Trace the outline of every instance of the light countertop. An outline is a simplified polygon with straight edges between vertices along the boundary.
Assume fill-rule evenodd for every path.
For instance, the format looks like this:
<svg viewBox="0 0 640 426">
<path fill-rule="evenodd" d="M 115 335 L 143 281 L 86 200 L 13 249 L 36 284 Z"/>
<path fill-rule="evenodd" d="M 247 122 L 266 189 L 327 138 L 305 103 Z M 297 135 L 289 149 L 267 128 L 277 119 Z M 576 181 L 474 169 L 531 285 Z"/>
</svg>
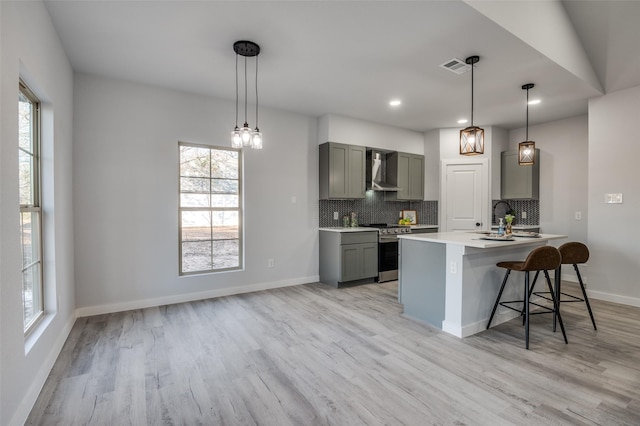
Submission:
<svg viewBox="0 0 640 426">
<path fill-rule="evenodd" d="M 541 227 L 538 225 L 512 225 L 512 229 L 519 230 L 525 230 L 538 229 Z M 500 227 L 497 225 L 493 225 L 492 224 L 491 229 L 497 229 Z"/>
<path fill-rule="evenodd" d="M 334 232 L 371 232 L 373 231 L 378 232 L 377 228 L 367 227 L 323 227 L 318 229 L 321 231 Z M 439 225 L 430 225 L 419 224 L 415 225 L 410 225 L 411 229 L 437 229 Z"/>
<path fill-rule="evenodd" d="M 539 234 L 538 238 L 524 237 L 513 237 L 514 240 L 506 241 L 485 240 L 480 238 L 486 236 L 480 233 L 459 231 L 461 232 L 445 232 L 421 234 L 411 234 L 399 235 L 398 237 L 402 239 L 412 240 L 436 243 L 447 244 L 460 245 L 468 247 L 481 248 L 494 248 L 509 247 L 529 244 L 539 242 L 545 242 L 554 239 L 568 238 L 566 235 L 544 234 Z"/>
<path fill-rule="evenodd" d="M 320 231 L 331 232 L 345 233 L 356 232 L 377 232 L 379 231 L 375 228 L 367 227 L 322 227 L 324 228 L 319 228 Z"/>
</svg>

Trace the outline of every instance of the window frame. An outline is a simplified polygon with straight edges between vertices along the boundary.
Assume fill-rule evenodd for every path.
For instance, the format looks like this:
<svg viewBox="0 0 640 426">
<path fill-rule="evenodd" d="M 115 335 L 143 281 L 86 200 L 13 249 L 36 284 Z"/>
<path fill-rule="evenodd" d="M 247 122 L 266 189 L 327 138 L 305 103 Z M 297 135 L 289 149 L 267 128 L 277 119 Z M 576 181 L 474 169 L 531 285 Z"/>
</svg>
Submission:
<svg viewBox="0 0 640 426">
<path fill-rule="evenodd" d="M 22 265 L 21 269 L 22 283 L 22 302 L 24 334 L 29 335 L 41 321 L 44 316 L 45 310 L 43 248 L 43 225 L 41 167 L 41 102 L 24 81 L 19 79 L 19 103 L 21 94 L 31 103 L 31 140 L 32 150 L 28 151 L 20 146 L 18 140 L 18 153 L 22 152 L 31 156 L 32 162 L 31 187 L 33 204 L 22 204 L 20 199 L 20 241 Z M 25 254 L 23 218 L 23 213 L 37 213 L 37 222 L 34 227 L 32 214 L 31 234 L 37 231 L 38 248 L 31 253 L 37 253 L 39 259 L 31 261 L 28 265 L 24 265 Z M 37 299 L 34 295 L 33 300 L 37 300 L 38 304 L 33 306 L 34 315 L 27 321 L 26 314 L 26 305 L 24 285 L 25 279 L 25 273 L 37 265 L 38 273 L 33 275 L 38 278 L 38 283 L 32 287 L 38 291 Z M 17 181 L 20 183 L 20 173 Z M 34 240 L 32 236 L 31 240 L 32 244 Z"/>
<path fill-rule="evenodd" d="M 243 185 L 244 181 L 243 168 L 243 153 L 242 149 L 179 141 L 178 144 L 178 247 L 179 251 L 178 266 L 178 270 L 179 276 L 187 276 L 244 270 L 244 212 Z M 182 147 L 188 147 L 204 149 L 209 149 L 210 155 L 214 151 L 229 151 L 238 153 L 238 189 L 237 193 L 238 199 L 238 203 L 237 207 L 213 207 L 210 202 L 209 207 L 182 207 L 181 198 L 182 193 L 181 182 L 183 177 L 191 177 L 181 175 L 181 165 L 182 161 L 181 150 Z M 182 215 L 186 211 L 206 211 L 210 212 L 229 211 L 235 211 L 238 215 L 238 265 L 227 268 L 216 268 L 194 271 L 183 271 L 183 238 Z M 210 174 L 209 179 L 213 179 Z M 210 194 L 215 193 L 210 190 Z"/>
</svg>

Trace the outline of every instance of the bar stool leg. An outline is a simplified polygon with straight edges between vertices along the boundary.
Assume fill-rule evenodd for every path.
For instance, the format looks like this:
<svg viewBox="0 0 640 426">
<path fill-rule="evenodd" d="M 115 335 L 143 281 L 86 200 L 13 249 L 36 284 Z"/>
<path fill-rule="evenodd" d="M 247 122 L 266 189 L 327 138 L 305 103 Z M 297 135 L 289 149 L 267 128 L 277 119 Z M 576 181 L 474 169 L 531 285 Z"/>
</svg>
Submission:
<svg viewBox="0 0 640 426">
<path fill-rule="evenodd" d="M 561 270 L 562 266 L 561 265 L 554 271 L 554 278 L 555 296 L 558 305 L 556 310 L 553 314 L 553 331 L 556 332 L 557 317 L 559 313 L 561 297 Z M 550 289 L 552 287 L 549 285 Z"/>
<path fill-rule="evenodd" d="M 547 283 L 551 296 L 553 300 L 554 312 L 554 318 L 557 313 L 557 317 L 564 339 L 565 343 L 568 344 L 568 341 L 563 323 L 559 309 L 560 305 L 559 300 L 556 296 L 550 282 L 547 271 L 544 272 L 547 276 Z M 556 268 L 556 275 L 558 270 Z"/>
<path fill-rule="evenodd" d="M 575 269 L 583 296 L 585 302 L 595 331 L 597 329 L 595 321 L 590 305 L 584 285 L 577 264 L 573 264 L 574 269 Z"/>
<path fill-rule="evenodd" d="M 536 271 L 533 281 L 529 289 L 528 290 L 529 294 L 529 298 L 531 298 L 531 296 L 535 287 L 540 271 Z M 523 327 L 525 322 L 524 313 L 524 304 L 522 310 L 521 315 L 523 318 Z M 526 287 L 525 290 L 526 291 L 527 291 Z"/>
<path fill-rule="evenodd" d="M 529 295 L 529 291 L 530 275 L 529 271 L 525 271 L 525 327 L 525 331 L 526 349 L 529 350 L 529 322 L 530 316 Z"/>
<path fill-rule="evenodd" d="M 500 289 L 490 316 L 486 329 L 489 329 L 492 320 L 495 314 L 498 305 L 500 300 L 507 281 L 511 271 L 510 269 L 507 269 Z"/>
</svg>

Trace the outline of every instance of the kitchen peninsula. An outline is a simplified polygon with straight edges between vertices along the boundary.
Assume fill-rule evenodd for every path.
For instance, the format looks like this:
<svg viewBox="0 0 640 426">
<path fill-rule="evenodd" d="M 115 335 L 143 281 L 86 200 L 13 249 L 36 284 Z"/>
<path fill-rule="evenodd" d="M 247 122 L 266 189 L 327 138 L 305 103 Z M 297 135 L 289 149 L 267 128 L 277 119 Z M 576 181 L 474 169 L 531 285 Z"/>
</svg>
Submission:
<svg viewBox="0 0 640 426">
<path fill-rule="evenodd" d="M 458 337 L 466 337 L 484 331 L 503 278 L 503 271 L 496 267 L 496 263 L 507 260 L 524 260 L 530 251 L 536 247 L 546 245 L 549 240 L 567 238 L 563 235 L 540 234 L 537 238 L 515 237 L 510 241 L 496 241 L 480 239 L 485 235 L 475 232 L 445 232 L 439 233 L 400 236 L 400 258 L 398 295 L 400 303 L 404 305 L 404 315 L 432 325 Z M 522 299 L 522 284 L 506 286 L 503 296 L 505 300 Z M 492 324 L 505 322 L 517 316 L 517 312 L 510 310 L 498 310 Z M 511 274 L 510 280 L 524 280 L 520 274 Z"/>
</svg>

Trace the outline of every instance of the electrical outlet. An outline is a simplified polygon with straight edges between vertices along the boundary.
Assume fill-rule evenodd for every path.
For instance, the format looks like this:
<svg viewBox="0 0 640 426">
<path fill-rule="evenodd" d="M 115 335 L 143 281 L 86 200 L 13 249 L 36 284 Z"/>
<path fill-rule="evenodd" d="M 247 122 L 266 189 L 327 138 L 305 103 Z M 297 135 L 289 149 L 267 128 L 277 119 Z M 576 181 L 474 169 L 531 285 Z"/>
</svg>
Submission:
<svg viewBox="0 0 640 426">
<path fill-rule="evenodd" d="M 455 274 L 457 274 L 457 262 L 453 261 L 451 262 L 450 263 L 450 273 Z"/>
<path fill-rule="evenodd" d="M 333 215 L 333 219 L 335 220 L 339 220 L 339 212 L 334 212 Z"/>
<path fill-rule="evenodd" d="M 575 220 L 580 221 L 582 218 L 582 213 L 580 211 L 576 211 L 578 212 L 575 212 Z"/>
<path fill-rule="evenodd" d="M 267 267 L 269 268 L 273 268 L 275 266 L 275 262 L 274 259 L 270 258 L 269 260 L 268 258 Z"/>
<path fill-rule="evenodd" d="M 527 213 L 528 212 L 524 211 L 522 212 L 521 213 L 521 218 L 523 219 L 527 219 Z"/>
</svg>

